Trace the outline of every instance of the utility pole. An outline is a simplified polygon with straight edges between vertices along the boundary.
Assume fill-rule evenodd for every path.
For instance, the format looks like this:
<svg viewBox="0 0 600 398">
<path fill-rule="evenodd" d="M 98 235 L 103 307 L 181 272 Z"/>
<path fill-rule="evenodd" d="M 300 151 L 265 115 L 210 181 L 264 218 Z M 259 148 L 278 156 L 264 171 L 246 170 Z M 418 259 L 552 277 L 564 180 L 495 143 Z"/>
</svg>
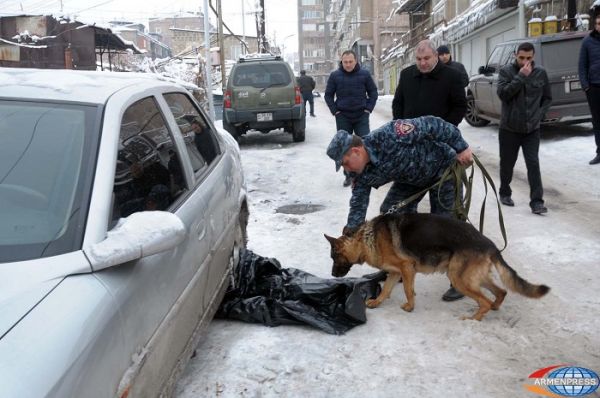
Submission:
<svg viewBox="0 0 600 398">
<path fill-rule="evenodd" d="M 245 19 L 246 16 L 245 11 L 245 0 L 241 0 L 242 12 L 242 24 L 243 42 L 246 43 L 246 38 Z M 242 46 L 242 54 L 246 54 L 246 47 L 244 46 Z"/>
<path fill-rule="evenodd" d="M 223 29 L 222 10 L 221 4 L 222 0 L 217 0 L 218 25 L 219 50 L 220 61 L 221 71 L 221 80 L 222 78 L 221 84 L 223 92 L 225 92 L 226 86 L 226 81 L 225 58 L 225 54 Z"/>
<path fill-rule="evenodd" d="M 259 53 L 267 53 L 268 51 L 268 44 L 266 39 L 265 16 L 264 0 L 260 0 L 260 49 Z"/>
<path fill-rule="evenodd" d="M 376 84 L 377 88 L 380 88 L 380 81 L 379 83 L 380 75 L 379 71 L 380 67 L 380 60 L 379 58 L 381 53 L 380 44 L 379 19 L 378 1 L 373 1 L 372 6 L 372 16 L 373 20 L 372 24 L 373 42 L 373 64 L 374 80 Z"/>
<path fill-rule="evenodd" d="M 212 93 L 212 65 L 210 53 L 210 25 L 208 13 L 208 0 L 204 0 L 204 7 L 203 11 L 204 17 L 204 24 L 205 60 L 205 77 L 206 95 L 208 99 L 210 116 L 213 118 L 215 117 L 214 105 Z"/>
</svg>

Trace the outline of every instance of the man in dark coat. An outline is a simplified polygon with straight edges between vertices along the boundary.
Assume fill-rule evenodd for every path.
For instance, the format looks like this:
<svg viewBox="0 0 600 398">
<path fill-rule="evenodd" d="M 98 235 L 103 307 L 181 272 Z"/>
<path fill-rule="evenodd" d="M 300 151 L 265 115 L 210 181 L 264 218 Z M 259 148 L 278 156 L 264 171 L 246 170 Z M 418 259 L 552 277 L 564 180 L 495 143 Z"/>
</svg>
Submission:
<svg viewBox="0 0 600 398">
<path fill-rule="evenodd" d="M 594 27 L 588 36 L 584 38 L 581 47 L 579 61 L 579 76 L 582 88 L 585 91 L 592 116 L 592 123 L 594 132 L 596 148 L 596 156 L 588 163 L 592 165 L 600 163 L 600 13 L 593 18 Z"/>
<path fill-rule="evenodd" d="M 519 45 L 515 54 L 515 62 L 503 66 L 499 72 L 497 93 L 502 103 L 499 134 L 500 170 L 500 186 L 499 191 L 501 203 L 508 206 L 515 206 L 511 196 L 512 192 L 510 186 L 513 174 L 513 169 L 518 157 L 519 148 L 522 148 L 527 170 L 527 175 L 530 188 L 530 203 L 531 211 L 535 214 L 542 214 L 548 211 L 544 204 L 542 183 L 538 156 L 540 141 L 540 124 L 551 104 L 552 100 L 550 85 L 546 71 L 541 67 L 534 65 L 534 46 L 530 43 L 526 42 Z"/>
<path fill-rule="evenodd" d="M 437 51 L 439 60 L 445 65 L 449 67 L 458 71 L 461 77 L 461 81 L 463 86 L 464 87 L 468 86 L 469 81 L 469 77 L 463 64 L 459 62 L 453 60 L 448 47 L 445 45 L 443 45 L 438 47 Z"/>
<path fill-rule="evenodd" d="M 416 45 L 415 52 L 416 63 L 402 70 L 392 104 L 393 119 L 406 119 L 429 115 L 436 116 L 456 126 L 461 122 L 466 112 L 467 106 L 465 93 L 459 72 L 445 65 L 439 61 L 437 50 L 430 40 L 423 40 Z M 446 301 L 452 301 L 462 298 L 462 294 L 451 286 L 449 290 L 441 298 Z M 429 192 L 430 203 L 435 202 L 436 193 Z M 415 207 L 422 198 L 415 201 Z M 432 204 L 432 210 L 436 206 Z"/>
<path fill-rule="evenodd" d="M 331 73 L 328 79 L 324 96 L 325 102 L 336 119 L 336 130 L 344 130 L 350 134 L 355 133 L 361 137 L 369 134 L 369 117 L 375 106 L 378 96 L 377 88 L 369 72 L 361 68 L 357 62 L 356 55 L 352 50 L 343 51 L 339 68 Z M 343 186 L 350 186 L 351 178 L 347 175 Z"/>
<path fill-rule="evenodd" d="M 402 70 L 392 105 L 393 119 L 413 118 L 428 115 L 437 116 L 457 126 L 461 122 L 466 112 L 467 106 L 466 98 L 460 75 L 457 71 L 439 62 L 437 51 L 430 40 L 423 40 L 415 48 L 416 64 Z"/>
<path fill-rule="evenodd" d="M 310 116 L 315 117 L 314 110 L 314 104 L 313 91 L 316 85 L 315 80 L 311 77 L 306 75 L 306 71 L 301 69 L 300 73 L 300 77 L 297 78 L 297 82 L 301 92 L 303 99 L 305 110 L 306 108 L 306 102 L 308 101 L 310 108 Z"/>
</svg>

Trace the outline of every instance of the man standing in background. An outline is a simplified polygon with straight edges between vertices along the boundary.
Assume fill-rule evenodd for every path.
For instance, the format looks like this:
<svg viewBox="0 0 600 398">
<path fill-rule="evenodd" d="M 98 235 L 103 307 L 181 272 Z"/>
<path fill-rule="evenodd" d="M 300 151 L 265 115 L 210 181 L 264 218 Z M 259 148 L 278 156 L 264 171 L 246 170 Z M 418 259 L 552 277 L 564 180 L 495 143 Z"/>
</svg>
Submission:
<svg viewBox="0 0 600 398">
<path fill-rule="evenodd" d="M 336 120 L 336 129 L 345 131 L 350 134 L 354 133 L 362 137 L 370 133 L 369 117 L 375 106 L 378 96 L 377 88 L 368 70 L 361 69 L 354 51 L 348 50 L 343 52 L 339 68 L 331 73 L 328 79 L 324 97 L 326 103 Z M 347 175 L 343 185 L 348 187 L 351 183 L 351 176 Z"/>
<path fill-rule="evenodd" d="M 416 45 L 415 52 L 416 63 L 402 70 L 392 105 L 393 119 L 410 119 L 426 115 L 436 116 L 456 126 L 461 122 L 466 112 L 467 106 L 464 87 L 459 72 L 445 65 L 439 60 L 437 51 L 431 40 L 423 40 Z M 439 193 L 435 188 L 429 191 L 430 208 L 432 213 L 443 213 L 443 209 L 435 204 L 439 199 Z M 443 301 L 453 301 L 462 298 L 462 294 L 451 286 L 442 296 Z M 415 200 L 413 211 L 416 212 L 418 203 L 422 198 Z"/>
<path fill-rule="evenodd" d="M 461 81 L 463 86 L 464 87 L 468 86 L 469 81 L 469 77 L 463 64 L 459 62 L 453 61 L 453 60 L 448 47 L 445 45 L 440 45 L 437 50 L 439 59 L 444 65 L 449 67 L 458 71 L 461 77 Z"/>
<path fill-rule="evenodd" d="M 513 169 L 518 157 L 519 148 L 522 148 L 527 170 L 527 175 L 530 188 L 530 203 L 531 211 L 535 214 L 543 214 L 549 210 L 544 206 L 542 181 L 539 162 L 540 124 L 551 104 L 552 100 L 550 85 L 546 71 L 541 67 L 534 65 L 534 48 L 531 43 L 526 42 L 519 45 L 515 54 L 515 61 L 502 67 L 499 72 L 497 93 L 502 102 L 501 115 L 499 130 L 500 184 L 499 192 L 501 202 L 507 206 L 514 206 L 510 185 L 513 175 Z"/>
<path fill-rule="evenodd" d="M 437 51 L 430 39 L 419 42 L 415 50 L 416 63 L 402 70 L 392 105 L 393 119 L 405 119 L 428 115 L 437 116 L 456 126 L 461 122 L 466 112 L 467 106 L 464 87 L 459 72 L 439 62 Z"/>
<path fill-rule="evenodd" d="M 306 75 L 306 71 L 301 69 L 300 73 L 300 77 L 297 78 L 297 82 L 299 87 L 302 94 L 305 110 L 306 112 L 306 103 L 308 100 L 310 107 L 310 116 L 315 117 L 314 110 L 314 102 L 313 91 L 316 85 L 315 80 L 311 77 Z"/>
</svg>

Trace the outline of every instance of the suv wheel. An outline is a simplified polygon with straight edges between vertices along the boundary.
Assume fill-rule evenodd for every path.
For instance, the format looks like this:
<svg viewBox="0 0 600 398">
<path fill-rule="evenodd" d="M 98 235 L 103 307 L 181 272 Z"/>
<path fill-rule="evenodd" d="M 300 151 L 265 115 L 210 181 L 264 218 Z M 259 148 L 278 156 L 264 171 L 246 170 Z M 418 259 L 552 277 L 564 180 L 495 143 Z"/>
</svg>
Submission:
<svg viewBox="0 0 600 398">
<path fill-rule="evenodd" d="M 469 94 L 467 97 L 467 109 L 465 119 L 469 125 L 476 127 L 480 127 L 488 125 L 490 122 L 487 120 L 479 118 L 475 105 L 475 101 L 473 95 Z"/>
<path fill-rule="evenodd" d="M 305 117 L 302 117 L 304 118 L 298 120 L 294 120 L 292 123 L 292 131 L 293 141 L 296 142 L 301 142 L 305 141 Z"/>
</svg>

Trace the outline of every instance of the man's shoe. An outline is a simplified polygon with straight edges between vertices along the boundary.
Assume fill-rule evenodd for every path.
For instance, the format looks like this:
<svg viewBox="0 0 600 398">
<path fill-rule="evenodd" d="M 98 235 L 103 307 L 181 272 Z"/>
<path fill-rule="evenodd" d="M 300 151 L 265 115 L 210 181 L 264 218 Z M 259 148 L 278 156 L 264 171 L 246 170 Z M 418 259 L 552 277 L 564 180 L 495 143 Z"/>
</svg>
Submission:
<svg viewBox="0 0 600 398">
<path fill-rule="evenodd" d="M 457 290 L 452 286 L 451 286 L 449 290 L 448 290 L 443 294 L 442 299 L 445 301 L 454 301 L 460 299 L 464 297 L 464 295 Z"/>
<path fill-rule="evenodd" d="M 343 184 L 344 187 L 347 187 L 351 185 L 352 183 L 352 178 L 349 176 L 347 176 L 344 181 Z"/>
<path fill-rule="evenodd" d="M 548 212 L 548 209 L 541 203 L 534 203 L 531 207 L 532 213 L 540 215 Z"/>
<path fill-rule="evenodd" d="M 591 165 L 599 164 L 600 162 L 600 154 L 598 154 L 588 163 Z"/>
<path fill-rule="evenodd" d="M 500 202 L 505 205 L 508 206 L 512 207 L 515 205 L 513 200 L 512 200 L 510 196 L 500 196 Z"/>
<path fill-rule="evenodd" d="M 310 114 L 311 117 L 316 117 L 316 115 L 314 114 Z"/>
</svg>

